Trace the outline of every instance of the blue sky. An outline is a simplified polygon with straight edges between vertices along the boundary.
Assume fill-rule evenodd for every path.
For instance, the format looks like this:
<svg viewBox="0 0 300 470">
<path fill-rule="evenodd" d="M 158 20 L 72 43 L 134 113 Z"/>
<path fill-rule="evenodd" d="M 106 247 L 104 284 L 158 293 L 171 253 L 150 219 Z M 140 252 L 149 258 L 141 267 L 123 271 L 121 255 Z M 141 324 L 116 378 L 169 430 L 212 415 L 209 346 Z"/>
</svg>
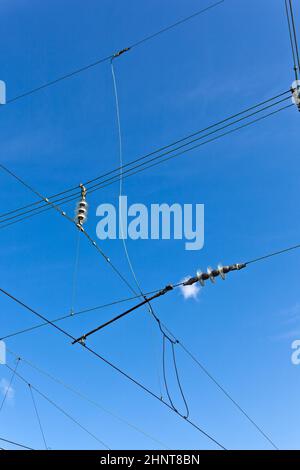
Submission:
<svg viewBox="0 0 300 470">
<path fill-rule="evenodd" d="M 119 90 L 125 162 L 289 88 L 293 79 L 291 57 L 283 0 L 246 1 L 226 0 L 221 6 L 131 51 L 115 62 Z M 199 252 L 185 251 L 183 241 L 128 241 L 128 248 L 143 290 L 148 291 L 193 274 L 199 268 L 243 261 L 299 242 L 299 177 L 298 138 L 299 115 L 294 107 L 274 117 L 123 182 L 129 202 L 154 203 L 205 203 L 205 247 Z M 155 302 L 156 312 L 282 449 L 299 447 L 299 367 L 291 365 L 291 341 L 300 339 L 299 274 L 300 253 L 294 252 L 232 274 L 225 283 L 209 284 L 201 291 L 198 300 L 186 299 L 177 291 Z M 1 77 L 7 84 L 8 99 L 53 78 L 109 54 L 209 4 L 203 0 L 167 1 L 55 1 L 48 2 L 3 0 L 0 6 L 2 22 L 0 37 Z M 119 165 L 112 81 L 109 63 L 105 63 L 1 109 L 1 161 L 45 194 L 52 194 Z M 6 341 L 9 348 L 68 383 L 173 449 L 214 448 L 212 444 L 188 425 L 115 372 L 48 327 Z M 57 213 L 53 211 L 1 230 L 1 286 L 51 319 L 70 311 L 73 269 L 77 233 Z M 183 352 L 178 350 L 178 364 L 193 420 L 231 449 L 270 448 L 268 444 Z M 157 371 L 161 365 L 161 337 L 146 310 L 141 310 L 92 338 L 90 345 L 158 393 Z M 158 444 L 83 401 L 21 363 L 20 372 L 113 448 L 158 448 Z M 92 248 L 82 240 L 76 306 L 78 310 L 131 295 Z M 0 414 L 0 435 L 40 449 L 43 445 L 28 389 L 16 378 L 14 390 Z M 48 444 L 52 448 L 99 448 L 99 444 L 45 402 L 36 397 Z M 0 300 L 1 336 L 38 322 L 33 316 L 2 296 Z M 0 174 L 2 212 L 32 202 L 34 196 L 6 174 Z M 76 336 L 121 312 L 123 305 L 66 320 L 62 325 Z M 103 202 L 117 203 L 118 188 L 115 184 L 91 196 L 88 230 L 95 237 L 97 205 Z M 131 277 L 120 240 L 103 242 L 103 248 L 127 276 Z M 4 385 L 11 375 L 1 366 L 1 380 Z M 299 26 L 300 8 L 294 1 L 296 19 Z"/>
</svg>

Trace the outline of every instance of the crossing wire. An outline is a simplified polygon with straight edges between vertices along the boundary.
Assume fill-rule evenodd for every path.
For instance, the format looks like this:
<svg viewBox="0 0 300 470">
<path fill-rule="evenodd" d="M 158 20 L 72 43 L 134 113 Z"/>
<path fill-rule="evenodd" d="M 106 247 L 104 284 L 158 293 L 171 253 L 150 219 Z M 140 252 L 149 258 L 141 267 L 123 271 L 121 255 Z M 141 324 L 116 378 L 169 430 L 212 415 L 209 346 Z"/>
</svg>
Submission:
<svg viewBox="0 0 300 470">
<path fill-rule="evenodd" d="M 15 368 L 13 369 L 9 384 L 6 388 L 3 399 L 2 400 L 0 408 L 0 413 L 2 410 L 9 393 L 11 392 L 12 388 L 11 389 L 13 381 L 16 374 L 17 369 L 20 361 L 20 358 L 17 358 L 17 360 Z"/>
</svg>

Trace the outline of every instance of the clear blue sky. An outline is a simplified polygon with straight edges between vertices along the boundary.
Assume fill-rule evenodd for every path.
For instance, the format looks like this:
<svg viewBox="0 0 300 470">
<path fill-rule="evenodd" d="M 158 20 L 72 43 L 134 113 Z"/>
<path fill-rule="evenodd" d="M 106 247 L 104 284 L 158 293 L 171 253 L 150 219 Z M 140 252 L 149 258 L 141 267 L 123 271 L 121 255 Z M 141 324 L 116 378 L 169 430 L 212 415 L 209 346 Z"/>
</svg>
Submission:
<svg viewBox="0 0 300 470">
<path fill-rule="evenodd" d="M 226 0 L 221 6 L 133 50 L 116 62 L 124 140 L 124 160 L 129 160 L 289 88 L 293 79 L 290 49 L 283 0 L 246 1 Z M 129 241 L 128 246 L 139 279 L 146 292 L 218 263 L 238 262 L 299 242 L 299 115 L 294 107 L 272 118 L 126 181 L 123 186 L 130 202 L 205 203 L 205 248 L 200 252 L 185 251 L 183 241 Z M 177 291 L 155 303 L 157 313 L 281 448 L 299 448 L 299 388 L 300 368 L 290 364 L 291 342 L 300 338 L 299 253 L 295 252 L 232 274 L 225 283 L 205 286 L 197 301 L 184 299 Z M 209 4 L 205 0 L 139 1 L 13 1 L 3 0 L 0 5 L 1 27 L 0 39 L 1 77 L 6 83 L 9 98 L 121 48 Z M 1 109 L 1 161 L 45 194 L 55 193 L 116 166 L 118 161 L 113 92 L 109 63 L 104 64 Z M 49 327 L 7 341 L 8 347 L 67 382 L 164 443 L 167 448 L 215 448 L 207 439 L 101 362 L 73 345 Z M 1 230 L 1 286 L 50 318 L 69 312 L 76 237 L 73 227 L 53 211 Z M 268 444 L 188 358 L 178 350 L 178 361 L 185 393 L 189 401 L 192 418 L 228 448 L 269 448 Z M 141 310 L 90 339 L 93 347 L 158 393 L 157 373 L 161 355 L 161 337 L 146 311 Z M 156 444 L 23 365 L 20 372 L 113 448 L 156 448 Z M 81 243 L 77 310 L 131 295 L 86 242 Z M 28 390 L 18 379 L 14 380 L 14 397 L 8 400 L 0 415 L 0 435 L 40 449 L 43 445 Z M 48 444 L 52 448 L 99 448 L 99 444 L 36 396 Z M 32 315 L 2 296 L 0 300 L 1 336 L 38 322 Z M 33 195 L 2 172 L 0 177 L 2 212 L 33 201 Z M 67 320 L 61 324 L 76 336 L 123 310 L 123 305 Z M 118 185 L 96 192 L 90 199 L 89 232 L 95 236 L 97 204 L 117 201 Z M 121 241 L 106 241 L 102 246 L 126 275 L 130 276 Z M 1 366 L 1 379 L 9 380 L 10 374 Z M 299 2 L 295 2 L 298 30 L 300 23 Z"/>
</svg>

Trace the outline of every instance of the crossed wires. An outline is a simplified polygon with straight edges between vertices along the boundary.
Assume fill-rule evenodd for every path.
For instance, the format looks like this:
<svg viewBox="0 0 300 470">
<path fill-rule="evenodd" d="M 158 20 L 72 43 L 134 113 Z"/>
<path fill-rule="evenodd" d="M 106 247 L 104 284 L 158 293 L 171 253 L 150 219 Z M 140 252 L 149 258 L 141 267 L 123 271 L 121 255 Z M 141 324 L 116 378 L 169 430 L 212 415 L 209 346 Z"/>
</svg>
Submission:
<svg viewBox="0 0 300 470">
<path fill-rule="evenodd" d="M 139 427 L 125 419 L 116 413 L 109 410 L 102 405 L 98 402 L 84 394 L 80 391 L 69 384 L 33 363 L 27 359 L 25 359 L 23 355 L 21 357 L 12 351 L 10 349 L 6 348 L 10 355 L 14 357 L 19 357 L 23 364 L 27 365 L 32 369 L 63 388 L 67 391 L 80 398 L 81 400 L 86 402 L 122 423 L 140 434 L 148 439 L 152 440 L 156 445 L 158 444 L 164 449 L 168 448 L 165 444 L 155 437 L 151 435 Z"/>
<path fill-rule="evenodd" d="M 120 50 L 119 52 L 108 55 L 84 66 L 76 69 L 70 72 L 56 78 L 48 82 L 42 84 L 34 88 L 24 92 L 14 97 L 7 100 L 7 104 L 15 102 L 28 96 L 52 86 L 60 82 L 73 77 L 79 74 L 97 66 L 112 59 L 113 57 L 118 56 L 143 44 L 170 30 L 179 26 L 184 23 L 189 21 L 210 10 L 216 7 L 224 2 L 224 0 L 220 0 L 180 20 L 152 34 L 148 35 L 141 39 L 133 43 L 129 46 Z"/>
<path fill-rule="evenodd" d="M 293 9 L 292 0 L 285 0 L 285 8 L 287 20 L 291 47 L 293 62 L 293 68 L 294 70 L 296 83 L 298 82 L 298 78 L 299 78 L 298 74 L 300 70 L 300 60 L 299 51 L 296 32 L 294 16 Z"/>
<path fill-rule="evenodd" d="M 157 400 L 169 409 L 195 429 L 201 434 L 205 436 L 223 450 L 227 450 L 221 443 L 210 434 L 197 424 L 189 418 L 184 418 L 167 402 L 162 399 L 154 392 L 119 367 L 114 364 L 103 356 L 90 347 L 79 342 L 75 344 L 77 344 L 90 353 L 98 359 L 105 363 L 130 381 L 136 385 L 145 392 Z M 43 315 L 38 312 L 29 306 L 25 303 L 14 296 L 4 289 L 0 288 L 0 292 L 28 311 L 32 314 L 38 317 L 46 322 L 69 339 L 73 341 L 77 339 L 66 330 L 58 326 Z"/>
<path fill-rule="evenodd" d="M 9 440 L 2 437 L 0 437 L 0 441 L 2 441 L 9 444 L 19 447 L 20 447 L 26 450 L 34 450 L 34 449 L 30 447 L 23 444 L 19 443 L 15 441 Z M 1 450 L 5 450 L 7 449 L 3 449 Z"/>
</svg>

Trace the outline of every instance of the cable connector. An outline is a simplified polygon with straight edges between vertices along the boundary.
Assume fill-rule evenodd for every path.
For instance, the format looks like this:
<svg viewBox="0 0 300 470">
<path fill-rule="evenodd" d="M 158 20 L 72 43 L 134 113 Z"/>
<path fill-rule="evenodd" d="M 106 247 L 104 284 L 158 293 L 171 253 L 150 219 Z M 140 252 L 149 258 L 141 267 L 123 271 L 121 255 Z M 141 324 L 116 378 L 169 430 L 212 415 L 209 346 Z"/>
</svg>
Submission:
<svg viewBox="0 0 300 470">
<path fill-rule="evenodd" d="M 215 283 L 215 278 L 220 276 L 222 280 L 225 280 L 227 274 L 232 271 L 240 270 L 246 267 L 246 263 L 238 263 L 226 266 L 218 265 L 218 269 L 213 269 L 208 267 L 206 272 L 198 271 L 197 272 L 196 276 L 190 278 L 183 282 L 182 286 L 188 286 L 199 282 L 202 287 L 205 285 L 205 281 L 209 280 L 213 283 Z"/>
<path fill-rule="evenodd" d="M 113 58 L 116 58 L 120 56 L 126 52 L 130 50 L 130 47 L 126 47 L 128 48 L 125 48 L 117 52 L 113 55 Z"/>
</svg>

